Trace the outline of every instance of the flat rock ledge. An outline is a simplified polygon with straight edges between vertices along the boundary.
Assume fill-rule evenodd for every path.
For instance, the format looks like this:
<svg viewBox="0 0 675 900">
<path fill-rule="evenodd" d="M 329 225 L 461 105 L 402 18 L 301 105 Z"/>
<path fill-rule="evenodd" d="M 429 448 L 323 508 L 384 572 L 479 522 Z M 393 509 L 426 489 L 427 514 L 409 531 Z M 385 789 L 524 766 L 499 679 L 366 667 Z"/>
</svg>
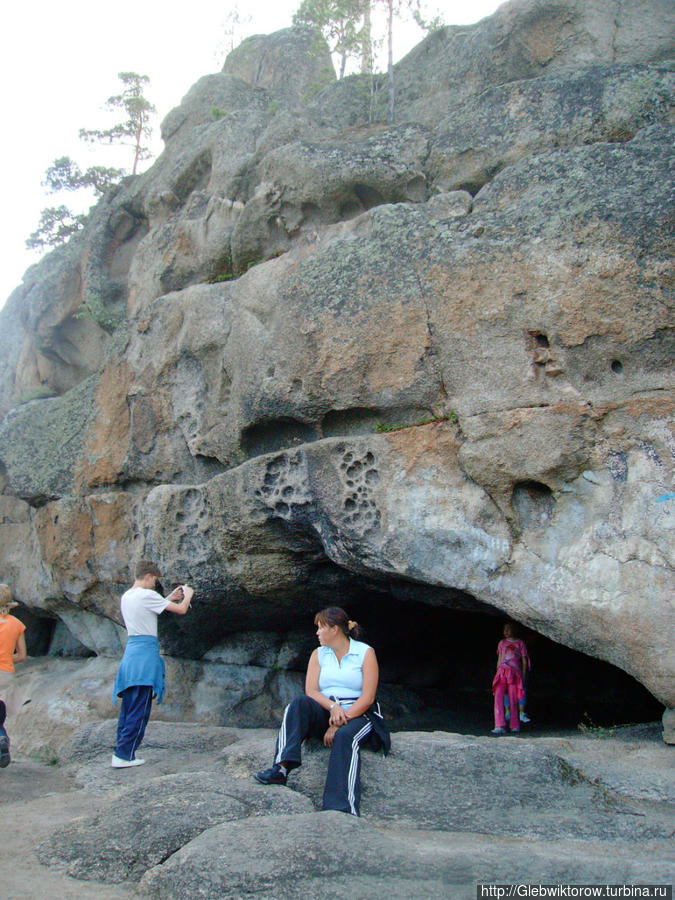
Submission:
<svg viewBox="0 0 675 900">
<path fill-rule="evenodd" d="M 328 752 L 318 743 L 307 744 L 303 767 L 293 775 L 288 788 L 259 786 L 250 775 L 271 762 L 275 731 L 150 722 L 143 750 L 146 766 L 116 771 L 109 766 L 115 723 L 110 721 L 86 726 L 75 733 L 53 772 L 66 805 L 73 796 L 86 811 L 36 843 L 37 867 L 69 882 L 98 885 L 113 896 L 168 898 L 263 898 L 267 900 L 321 896 L 347 898 L 474 897 L 477 882 L 667 883 L 675 860 L 675 771 L 672 748 L 662 744 L 659 725 L 631 726 L 594 736 L 490 738 L 440 732 L 397 732 L 388 758 L 365 751 L 362 758 L 362 819 L 319 809 Z M 23 794 L 0 801 L 20 806 Z M 20 778 L 23 764 L 19 760 L 11 771 Z"/>
</svg>

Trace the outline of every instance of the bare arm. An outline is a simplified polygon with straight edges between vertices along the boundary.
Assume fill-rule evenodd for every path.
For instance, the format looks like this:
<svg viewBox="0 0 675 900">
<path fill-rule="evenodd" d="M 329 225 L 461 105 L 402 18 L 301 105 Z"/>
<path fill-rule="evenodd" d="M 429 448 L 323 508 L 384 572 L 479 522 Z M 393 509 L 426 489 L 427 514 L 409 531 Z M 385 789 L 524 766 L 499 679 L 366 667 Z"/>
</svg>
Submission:
<svg viewBox="0 0 675 900">
<path fill-rule="evenodd" d="M 521 656 L 522 676 L 522 680 L 525 681 L 529 668 L 529 658 L 527 653 L 527 649 L 524 643 L 521 640 Z"/>
<path fill-rule="evenodd" d="M 191 600 L 194 594 L 194 590 L 188 585 L 178 587 L 166 598 L 168 602 L 165 610 L 180 615 L 184 615 L 190 607 Z M 178 600 L 179 596 L 182 599 Z"/>
<path fill-rule="evenodd" d="M 27 657 L 27 652 L 24 632 L 18 637 L 13 655 L 13 662 L 17 663 L 25 661 Z"/>
<path fill-rule="evenodd" d="M 311 654 L 307 670 L 305 684 L 305 694 L 313 699 L 321 705 L 324 709 L 329 710 L 334 705 L 334 701 L 331 700 L 319 691 L 319 677 L 320 669 L 318 659 L 318 647 Z"/>
<path fill-rule="evenodd" d="M 346 712 L 347 719 L 354 719 L 364 714 L 375 701 L 379 679 L 379 669 L 374 649 L 370 647 L 364 656 L 362 671 L 363 676 L 362 691 L 361 695 Z"/>
</svg>

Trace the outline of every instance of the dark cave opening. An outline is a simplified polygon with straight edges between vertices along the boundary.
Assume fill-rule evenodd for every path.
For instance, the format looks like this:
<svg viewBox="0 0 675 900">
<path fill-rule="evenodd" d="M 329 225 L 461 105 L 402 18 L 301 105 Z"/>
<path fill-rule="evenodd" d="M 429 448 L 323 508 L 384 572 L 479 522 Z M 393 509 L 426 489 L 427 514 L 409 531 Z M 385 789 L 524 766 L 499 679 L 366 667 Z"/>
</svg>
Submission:
<svg viewBox="0 0 675 900">
<path fill-rule="evenodd" d="M 11 612 L 26 626 L 25 636 L 27 653 L 29 657 L 38 657 L 47 656 L 77 658 L 85 658 L 95 656 L 95 652 L 81 643 L 69 630 L 65 624 L 54 615 L 44 611 L 30 608 L 21 604 Z"/>
<path fill-rule="evenodd" d="M 493 726 L 493 698 L 491 686 L 496 666 L 496 650 L 507 616 L 498 610 L 475 602 L 475 608 L 452 609 L 416 599 L 396 597 L 392 594 L 361 587 L 343 600 L 349 615 L 365 627 L 364 639 L 376 649 L 380 668 L 381 696 L 391 718 L 390 725 L 394 730 L 444 730 L 485 735 Z M 518 626 L 533 663 L 528 691 L 527 713 L 533 721 L 524 729 L 531 733 L 552 733 L 574 729 L 586 730 L 661 720 L 663 707 L 644 686 L 627 673 L 609 663 L 571 649 L 531 629 Z M 418 589 L 420 599 L 425 589 Z"/>
<path fill-rule="evenodd" d="M 341 605 L 365 629 L 363 639 L 376 648 L 380 669 L 379 698 L 392 730 L 438 730 L 480 735 L 489 733 L 493 726 L 493 699 L 491 686 L 496 664 L 496 650 L 507 615 L 461 592 L 419 585 L 397 579 L 381 582 L 352 574 L 324 561 L 301 602 L 288 598 L 267 608 L 250 608 L 250 618 L 239 625 L 262 634 L 273 627 L 275 639 L 281 644 L 289 626 L 292 630 L 294 651 L 291 669 L 304 674 L 307 658 L 316 644 L 313 617 L 318 610 L 329 605 Z M 637 680 L 611 664 L 569 648 L 533 630 L 520 627 L 533 663 L 526 710 L 532 721 L 522 730 L 532 734 L 556 734 L 636 723 L 655 722 L 662 717 L 663 707 Z M 20 605 L 15 612 L 26 625 L 29 656 L 89 657 L 95 653 L 80 643 L 58 619 Z M 173 630 L 183 623 L 161 622 L 163 654 L 200 658 L 203 652 L 187 653 L 188 645 Z M 211 635 L 209 646 L 222 637 L 211 609 L 207 624 Z M 271 622 L 275 606 L 279 617 Z"/>
</svg>

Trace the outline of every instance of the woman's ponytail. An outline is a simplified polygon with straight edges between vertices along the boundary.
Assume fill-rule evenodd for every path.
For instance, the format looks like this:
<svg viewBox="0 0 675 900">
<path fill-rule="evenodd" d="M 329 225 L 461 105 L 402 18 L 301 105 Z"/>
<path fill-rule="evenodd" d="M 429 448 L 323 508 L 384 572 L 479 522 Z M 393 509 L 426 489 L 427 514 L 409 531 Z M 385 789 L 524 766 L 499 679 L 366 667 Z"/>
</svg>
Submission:
<svg viewBox="0 0 675 900">
<path fill-rule="evenodd" d="M 355 640 L 360 640 L 363 634 L 363 630 L 357 621 L 349 620 L 348 623 L 348 633 L 349 637 Z"/>
<path fill-rule="evenodd" d="M 356 621 L 349 620 L 347 614 L 342 608 L 336 607 L 328 607 L 317 613 L 314 619 L 314 623 L 318 625 L 338 626 L 346 636 L 356 640 L 362 640 L 363 630 Z"/>
</svg>

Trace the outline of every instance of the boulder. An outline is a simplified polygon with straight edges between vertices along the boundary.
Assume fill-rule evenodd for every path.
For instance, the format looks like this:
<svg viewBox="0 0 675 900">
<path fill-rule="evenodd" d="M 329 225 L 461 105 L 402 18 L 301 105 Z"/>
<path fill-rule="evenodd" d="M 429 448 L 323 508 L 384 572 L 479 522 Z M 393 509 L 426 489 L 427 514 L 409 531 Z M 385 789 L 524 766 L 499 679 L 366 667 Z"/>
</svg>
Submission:
<svg viewBox="0 0 675 900">
<path fill-rule="evenodd" d="M 668 883 L 671 861 L 673 770 L 656 724 L 554 738 L 477 738 L 445 733 L 396 733 L 390 758 L 362 753 L 363 818 L 318 810 L 328 751 L 314 743 L 306 747 L 303 767 L 292 774 L 288 788 L 260 786 L 250 774 L 268 761 L 275 732 L 151 721 L 144 742 L 145 766 L 120 771 L 109 767 L 114 722 L 91 724 L 75 732 L 60 761 L 45 757 L 42 763 L 13 756 L 11 776 L 0 800 L 17 813 L 11 838 L 26 850 L 5 876 L 6 889 L 17 897 L 22 884 L 57 885 L 68 896 L 239 897 L 252 892 L 267 899 L 322 895 L 346 897 L 475 897 L 477 883 L 499 881 L 506 857 L 509 861 L 508 880 L 524 883 L 604 884 L 617 877 L 628 883 Z M 560 837 L 574 825 L 574 803 L 579 834 Z M 550 803 L 560 806 L 559 819 Z"/>
<path fill-rule="evenodd" d="M 516 0 L 476 26 L 436 31 L 396 66 L 398 125 L 364 120 L 364 78 L 335 81 L 316 35 L 301 28 L 249 39 L 227 59 L 223 72 L 201 79 L 163 123 L 166 150 L 151 169 L 105 196 L 80 235 L 36 266 L 0 316 L 12 339 L 0 355 L 0 399 L 7 413 L 0 427 L 0 565 L 24 604 L 58 617 L 82 645 L 102 655 L 120 653 L 118 598 L 139 555 L 156 557 L 172 583 L 194 582 L 199 592 L 189 622 L 168 622 L 161 642 L 204 696 L 193 708 L 192 691 L 178 705 L 211 723 L 226 679 L 246 724 L 267 724 L 304 667 L 305 645 L 285 639 L 321 605 L 368 590 L 368 598 L 414 590 L 416 603 L 509 616 L 559 643 L 607 661 L 635 676 L 669 710 L 674 707 L 671 457 L 673 403 L 672 228 L 672 8 L 660 0 L 622 2 L 621 9 L 573 0 Z M 217 686 L 207 689 L 204 673 L 214 670 Z"/>
<path fill-rule="evenodd" d="M 363 751 L 361 815 L 367 821 L 400 829 L 481 833 L 490 835 L 499 821 L 499 834 L 534 840 L 584 839 L 608 841 L 623 840 L 666 839 L 669 834 L 667 815 L 648 815 L 644 821 L 636 822 L 635 803 L 651 777 L 640 778 L 640 786 L 615 778 L 607 777 L 607 748 L 599 768 L 589 764 L 587 747 L 576 756 L 562 741 L 543 740 L 552 744 L 551 748 L 520 737 L 476 737 L 445 733 L 400 732 L 393 735 L 390 756 Z M 290 776 L 289 787 L 311 799 L 320 809 L 328 753 L 317 740 L 303 747 L 303 765 Z M 238 779 L 268 765 L 275 744 L 256 735 L 230 744 L 223 749 L 227 772 Z M 641 798 L 672 804 L 673 779 L 668 772 L 667 751 L 664 747 L 653 774 L 663 782 Z M 499 773 L 500 789 L 494 793 L 495 772 Z M 624 779 L 631 766 L 624 763 L 620 770 Z M 629 752 L 630 744 L 617 748 L 617 754 Z"/>
<path fill-rule="evenodd" d="M 672 38 L 675 22 L 672 6 L 665 0 L 623 3 L 617 8 L 605 3 L 589 3 L 584 0 L 564 0 L 558 3 L 547 0 L 512 0 L 500 6 L 494 15 L 470 26 L 447 26 L 432 33 L 398 64 L 396 91 L 400 119 L 426 123 L 441 117 L 448 108 L 458 108 L 487 89 L 506 83 L 579 70 L 595 64 L 660 62 L 672 58 Z"/>
<path fill-rule="evenodd" d="M 303 812 L 312 804 L 294 792 L 267 793 L 261 785 L 242 786 L 238 781 L 208 772 L 191 772 L 184 774 L 162 776 L 152 779 L 142 786 L 128 788 L 120 795 L 100 806 L 96 815 L 71 825 L 38 847 L 38 857 L 44 865 L 64 864 L 69 875 L 77 878 L 115 883 L 127 880 L 137 881 L 150 868 L 161 863 L 194 837 L 220 823 L 261 815 L 291 815 Z"/>
<path fill-rule="evenodd" d="M 177 898 L 190 891 L 195 897 L 232 898 L 254 891 L 265 900 L 287 900 L 325 893 L 343 900 L 385 895 L 400 900 L 414 897 L 435 898 L 440 896 L 475 897 L 477 882 L 493 883 L 509 857 L 509 882 L 595 883 L 616 878 L 634 880 L 648 871 L 622 850 L 613 850 L 611 863 L 597 859 L 585 844 L 567 848 L 529 844 L 526 849 L 491 835 L 488 845 L 475 836 L 395 833 L 336 812 L 267 818 L 257 823 L 242 822 L 219 826 L 202 834 L 163 865 L 147 872 L 139 887 L 141 895 L 156 898 Z M 657 864 L 659 872 L 666 873 L 666 867 Z"/>
<path fill-rule="evenodd" d="M 655 725 L 620 729 L 599 736 L 573 735 L 566 738 L 474 738 L 448 733 L 394 733 L 390 757 L 362 753 L 362 819 L 319 809 L 328 752 L 316 741 L 306 743 L 302 767 L 292 773 L 288 788 L 257 785 L 250 773 L 267 764 L 276 734 L 270 731 L 150 722 L 144 743 L 145 766 L 132 770 L 113 770 L 108 763 L 114 724 L 88 726 L 77 731 L 65 751 L 66 769 L 56 768 L 63 804 L 84 792 L 90 809 L 38 843 L 37 854 L 42 863 L 84 881 L 135 886 L 143 897 L 234 897 L 253 890 L 265 898 L 315 895 L 330 883 L 330 895 L 364 897 L 385 891 L 395 897 L 452 895 L 468 897 L 480 881 L 494 882 L 508 849 L 511 879 L 601 883 L 612 878 L 667 880 L 673 787 L 672 769 Z M 326 853 L 326 839 L 335 850 Z"/>
<path fill-rule="evenodd" d="M 254 86 L 264 88 L 273 92 L 281 106 L 302 106 L 325 86 L 335 81 L 336 77 L 328 47 L 318 31 L 298 26 L 278 31 L 273 35 L 256 35 L 246 39 L 228 55 L 223 67 L 224 73 L 233 75 Z"/>
</svg>

